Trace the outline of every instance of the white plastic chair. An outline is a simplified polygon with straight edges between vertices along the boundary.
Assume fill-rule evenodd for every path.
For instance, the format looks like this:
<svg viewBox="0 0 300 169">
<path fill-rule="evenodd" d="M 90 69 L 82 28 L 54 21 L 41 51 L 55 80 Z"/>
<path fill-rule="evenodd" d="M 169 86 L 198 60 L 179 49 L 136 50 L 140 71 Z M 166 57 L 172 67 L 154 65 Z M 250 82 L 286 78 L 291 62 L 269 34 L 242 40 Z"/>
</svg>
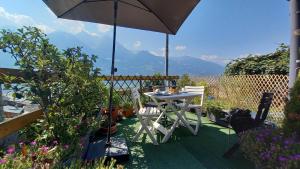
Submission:
<svg viewBox="0 0 300 169">
<path fill-rule="evenodd" d="M 141 124 L 141 125 L 137 133 L 133 139 L 133 142 L 136 142 L 139 137 L 143 132 L 145 130 L 147 134 L 150 138 L 154 145 L 158 145 L 158 143 L 156 139 L 154 137 L 153 131 L 154 133 L 154 131 L 152 119 L 159 116 L 160 114 L 160 110 L 155 107 L 143 107 L 140 99 L 140 95 L 138 90 L 139 89 L 135 88 L 133 89 L 132 90 L 132 95 L 135 111 L 137 112 L 136 114 Z"/>
<path fill-rule="evenodd" d="M 195 109 L 197 117 L 197 123 L 189 123 L 196 126 L 195 131 L 195 133 L 198 133 L 199 127 L 200 126 L 202 126 L 202 119 L 201 121 L 202 113 L 202 108 L 204 96 L 205 87 L 203 86 L 185 86 L 183 90 L 187 92 L 195 93 L 200 94 L 201 94 L 200 99 L 200 104 L 192 104 L 188 105 L 188 108 L 191 109 Z M 181 107 L 185 104 L 177 104 L 177 106 Z M 184 117 L 186 118 L 186 116 L 184 113 Z"/>
</svg>

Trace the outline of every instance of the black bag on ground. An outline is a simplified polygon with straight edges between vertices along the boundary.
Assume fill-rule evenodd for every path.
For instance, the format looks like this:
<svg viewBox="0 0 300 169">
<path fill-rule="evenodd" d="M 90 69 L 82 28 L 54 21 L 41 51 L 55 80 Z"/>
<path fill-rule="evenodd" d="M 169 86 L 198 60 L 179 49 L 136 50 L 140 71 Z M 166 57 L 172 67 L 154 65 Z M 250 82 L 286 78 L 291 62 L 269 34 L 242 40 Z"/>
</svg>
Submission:
<svg viewBox="0 0 300 169">
<path fill-rule="evenodd" d="M 251 118 L 251 111 L 247 109 L 235 109 L 230 112 L 231 115 L 230 124 L 235 132 L 237 133 L 241 133 L 239 132 L 249 129 L 250 126 L 253 126 L 254 122 L 254 120 L 255 119 Z"/>
</svg>

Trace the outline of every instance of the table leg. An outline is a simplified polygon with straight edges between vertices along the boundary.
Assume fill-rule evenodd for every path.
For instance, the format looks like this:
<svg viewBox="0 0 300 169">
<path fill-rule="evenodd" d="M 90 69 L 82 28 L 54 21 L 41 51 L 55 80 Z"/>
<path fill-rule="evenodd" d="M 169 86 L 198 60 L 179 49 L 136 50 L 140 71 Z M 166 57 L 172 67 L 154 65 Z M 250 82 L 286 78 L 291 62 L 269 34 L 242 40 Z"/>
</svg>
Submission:
<svg viewBox="0 0 300 169">
<path fill-rule="evenodd" d="M 185 127 L 186 127 L 195 135 L 196 135 L 195 130 L 191 127 L 189 122 L 184 118 L 184 115 L 188 108 L 189 103 L 190 105 L 191 99 L 186 99 L 186 101 L 183 107 L 179 112 L 173 107 L 173 109 L 175 112 L 180 121 L 184 123 Z"/>
</svg>

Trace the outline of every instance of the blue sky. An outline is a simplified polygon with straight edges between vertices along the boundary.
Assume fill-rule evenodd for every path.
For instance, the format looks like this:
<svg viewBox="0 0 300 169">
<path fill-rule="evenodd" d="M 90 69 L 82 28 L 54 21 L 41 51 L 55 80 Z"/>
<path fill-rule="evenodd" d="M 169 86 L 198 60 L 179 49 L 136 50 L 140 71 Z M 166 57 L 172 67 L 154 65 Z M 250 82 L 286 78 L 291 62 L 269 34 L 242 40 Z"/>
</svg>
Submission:
<svg viewBox="0 0 300 169">
<path fill-rule="evenodd" d="M 289 44 L 290 34 L 289 1 L 284 0 L 202 0 L 189 17 L 175 36 L 170 36 L 170 56 L 180 56 L 187 55 L 200 58 L 218 63 L 223 64 L 234 58 L 243 57 L 249 54 L 262 54 L 274 51 L 279 43 L 284 43 Z M 71 21 L 56 18 L 41 0 L 0 0 L 0 28 L 11 26 L 21 27 L 23 25 L 28 25 L 37 26 L 49 33 L 56 31 L 63 31 L 75 34 L 84 31 L 96 36 L 112 35 L 112 31 L 111 27 L 104 25 Z M 164 34 L 118 27 L 117 40 L 127 48 L 135 51 L 146 50 L 156 55 L 163 55 L 164 51 L 165 38 Z"/>
</svg>

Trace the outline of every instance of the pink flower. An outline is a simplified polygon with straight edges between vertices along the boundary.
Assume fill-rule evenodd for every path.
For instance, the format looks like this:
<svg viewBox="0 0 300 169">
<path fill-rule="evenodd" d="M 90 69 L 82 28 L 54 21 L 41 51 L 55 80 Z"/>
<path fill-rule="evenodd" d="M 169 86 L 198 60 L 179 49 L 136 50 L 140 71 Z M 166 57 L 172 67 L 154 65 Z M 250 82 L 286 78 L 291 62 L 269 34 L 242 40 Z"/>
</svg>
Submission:
<svg viewBox="0 0 300 169">
<path fill-rule="evenodd" d="M 67 149 L 69 148 L 69 145 L 64 145 L 64 148 Z"/>
<path fill-rule="evenodd" d="M 21 147 L 25 144 L 22 142 L 20 142 L 19 145 Z"/>
<path fill-rule="evenodd" d="M 48 152 L 49 148 L 50 147 L 44 146 L 42 146 L 41 149 L 42 153 L 46 154 Z"/>
<path fill-rule="evenodd" d="M 58 143 L 57 139 L 56 141 L 55 139 L 53 142 L 54 145 L 57 145 Z"/>
<path fill-rule="evenodd" d="M 6 163 L 6 159 L 0 159 L 0 164 L 5 164 Z"/>
<path fill-rule="evenodd" d="M 9 154 L 13 154 L 15 151 L 15 147 L 9 147 L 7 150 L 8 155 Z"/>
<path fill-rule="evenodd" d="M 35 146 L 37 144 L 36 141 L 32 141 L 30 144 L 33 146 Z"/>
</svg>

